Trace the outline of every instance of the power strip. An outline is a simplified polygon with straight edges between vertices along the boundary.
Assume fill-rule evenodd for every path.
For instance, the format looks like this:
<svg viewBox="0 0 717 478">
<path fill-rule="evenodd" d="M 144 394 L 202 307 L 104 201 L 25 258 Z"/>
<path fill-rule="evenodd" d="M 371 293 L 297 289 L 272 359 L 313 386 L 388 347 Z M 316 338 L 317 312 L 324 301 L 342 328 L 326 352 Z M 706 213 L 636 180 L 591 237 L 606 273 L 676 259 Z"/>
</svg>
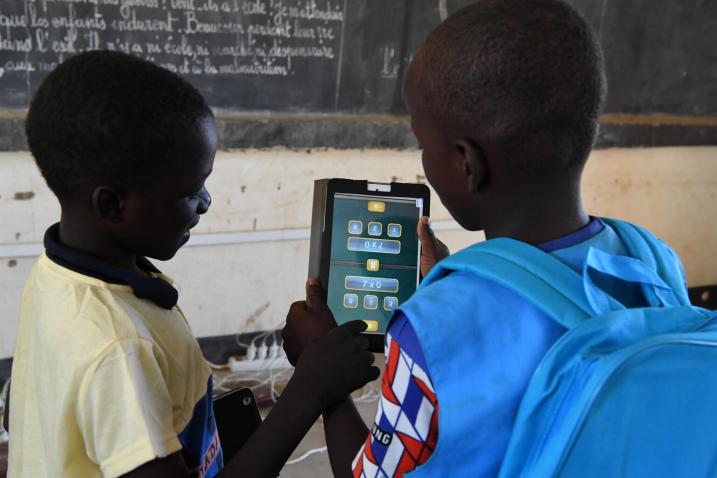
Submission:
<svg viewBox="0 0 717 478">
<path fill-rule="evenodd" d="M 294 367 L 289 362 L 285 355 L 282 354 L 276 357 L 271 358 L 248 360 L 239 360 L 233 356 L 229 358 L 228 364 L 229 368 L 232 372 L 248 371 L 275 370 L 282 370 Z"/>
</svg>

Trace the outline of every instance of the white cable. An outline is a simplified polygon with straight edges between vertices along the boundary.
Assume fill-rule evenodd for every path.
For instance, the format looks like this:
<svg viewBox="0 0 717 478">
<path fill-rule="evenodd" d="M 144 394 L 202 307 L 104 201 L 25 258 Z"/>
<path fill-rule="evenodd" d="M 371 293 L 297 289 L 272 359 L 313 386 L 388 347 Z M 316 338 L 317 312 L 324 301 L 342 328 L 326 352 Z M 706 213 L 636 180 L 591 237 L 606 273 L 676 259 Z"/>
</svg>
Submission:
<svg viewBox="0 0 717 478">
<path fill-rule="evenodd" d="M 299 457 L 295 459 L 286 462 L 286 465 L 291 465 L 296 464 L 304 460 L 310 456 L 314 454 L 326 452 L 327 451 L 327 447 L 325 445 L 324 447 L 313 449 L 308 451 Z"/>
<path fill-rule="evenodd" d="M 269 395 L 272 401 L 276 402 L 279 396 L 277 385 L 288 380 L 294 369 L 286 366 L 286 360 L 280 335 L 281 329 L 271 329 L 256 334 L 248 343 L 241 341 L 239 333 L 235 334 L 235 342 L 246 350 L 246 361 L 252 361 L 263 359 L 262 364 L 254 370 L 230 371 L 224 376 L 217 380 L 214 385 L 215 390 L 221 391 L 226 389 L 225 384 L 230 383 L 238 379 L 245 383 L 249 382 L 248 386 L 256 394 L 261 387 L 269 385 Z M 215 369 L 222 370 L 221 365 Z M 268 340 L 271 334 L 272 340 Z M 229 363 L 225 367 L 229 368 Z"/>
<path fill-rule="evenodd" d="M 5 402 L 7 397 L 8 388 L 9 390 L 10 379 L 7 379 L 3 385 L 2 389 L 0 391 L 0 405 L 4 405 Z"/>
<path fill-rule="evenodd" d="M 275 375 L 273 367 L 270 370 L 270 376 L 271 380 L 270 384 L 270 398 L 275 404 L 280 394 L 277 389 L 277 383 L 286 381 L 291 377 L 286 375 L 290 373 L 289 372 L 293 373 L 293 370 L 285 368 L 280 370 Z"/>
<path fill-rule="evenodd" d="M 361 396 L 354 399 L 354 402 L 359 403 L 372 403 L 377 401 L 380 399 L 380 395 L 374 392 L 369 392 L 367 393 L 363 393 Z"/>
<path fill-rule="evenodd" d="M 242 342 L 240 339 L 240 333 L 236 333 L 238 334 L 235 334 L 235 342 L 241 347 L 247 350 L 250 344 Z"/>
<path fill-rule="evenodd" d="M 226 370 L 227 368 L 227 364 L 221 365 L 216 364 L 207 360 L 206 361 L 206 362 L 209 366 L 211 369 L 218 370 Z"/>
<path fill-rule="evenodd" d="M 269 348 L 269 357 L 274 358 L 278 357 L 281 349 L 279 343 L 279 336 L 278 334 L 279 330 L 274 330 L 272 334 L 272 344 Z"/>
<path fill-rule="evenodd" d="M 0 410 L 4 410 L 4 406 L 6 401 L 9 400 L 8 392 L 10 383 L 10 379 L 7 379 L 3 385 L 2 389 L 0 389 Z"/>
<path fill-rule="evenodd" d="M 263 335 L 267 333 L 268 332 L 261 332 L 256 334 L 253 338 L 250 343 L 246 343 L 244 342 L 240 339 L 241 333 L 239 333 L 235 334 L 235 341 L 238 345 L 246 350 L 253 344 L 255 345 L 256 340 L 262 336 Z"/>
<path fill-rule="evenodd" d="M 359 403 L 371 403 L 379 400 L 381 395 L 376 382 L 372 382 L 363 387 L 361 393 L 358 397 L 354 398 L 354 402 Z"/>
<path fill-rule="evenodd" d="M 265 339 L 272 331 L 267 330 L 267 331 L 262 332 L 258 333 L 252 340 L 250 344 L 255 345 L 257 340 L 262 340 L 262 344 Z"/>
</svg>

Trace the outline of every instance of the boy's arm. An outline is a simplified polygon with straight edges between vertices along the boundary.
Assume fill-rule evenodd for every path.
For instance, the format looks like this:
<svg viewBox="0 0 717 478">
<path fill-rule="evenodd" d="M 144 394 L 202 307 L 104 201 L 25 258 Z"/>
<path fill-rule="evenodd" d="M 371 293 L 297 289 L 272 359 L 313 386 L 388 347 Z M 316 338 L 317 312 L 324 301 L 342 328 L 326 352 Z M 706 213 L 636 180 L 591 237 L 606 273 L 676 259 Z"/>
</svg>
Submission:
<svg viewBox="0 0 717 478">
<path fill-rule="evenodd" d="M 302 396 L 303 385 L 291 381 L 268 416 L 220 473 L 217 477 L 260 477 L 272 478 L 278 476 L 282 467 L 303 437 L 319 416 L 319 411 L 315 399 L 310 398 L 310 391 Z M 180 451 L 167 457 L 154 460 L 126 474 L 123 478 L 190 478 L 190 473 Z"/>
<path fill-rule="evenodd" d="M 407 317 L 402 312 L 392 319 L 386 335 L 386 365 L 381 384 L 381 394 L 371 433 L 351 463 L 354 477 L 371 478 L 399 478 L 427 462 L 435 450 L 439 433 L 438 426 L 439 403 L 428 371 L 427 362 L 417 336 Z"/>
<path fill-rule="evenodd" d="M 365 423 L 359 414 L 351 398 L 347 397 L 344 401 L 338 403 L 326 409 L 323 414 L 325 434 L 333 475 L 338 478 L 351 477 L 351 464 L 362 445 L 367 439 L 369 431 Z"/>
<path fill-rule="evenodd" d="M 236 458 L 230 462 L 222 476 L 262 477 L 277 476 L 282 467 L 301 439 L 319 416 L 322 411 L 368 382 L 376 379 L 379 374 L 378 368 L 372 366 L 374 359 L 373 354 L 368 351 L 368 340 L 357 335 L 365 329 L 365 322 L 354 321 L 335 328 L 325 336 L 314 341 L 299 358 L 295 373 L 281 397 L 264 423 L 238 453 Z"/>
<path fill-rule="evenodd" d="M 369 341 L 357 335 L 366 328 L 362 321 L 354 321 L 334 328 L 331 332 L 311 343 L 298 361 L 294 375 L 275 406 L 262 424 L 218 476 L 223 477 L 275 477 L 300 441 L 319 416 L 322 410 L 378 376 L 378 369 L 372 366 L 374 356 L 367 350 Z M 155 460 L 140 467 L 125 475 L 126 478 L 169 478 L 186 477 L 190 474 L 179 451 L 165 458 Z"/>
<path fill-rule="evenodd" d="M 290 383 L 268 416 L 247 442 L 219 474 L 218 478 L 243 477 L 262 477 L 271 478 L 279 476 L 279 472 L 297 445 L 318 417 L 319 413 L 309 400 L 290 390 Z M 326 437 L 333 474 L 336 478 L 351 477 L 350 464 L 368 434 L 368 430 L 356 410 L 352 401 L 348 399 L 324 411 L 325 429 Z M 190 478 L 190 473 L 180 451 L 166 457 L 153 460 L 127 474 L 122 478 Z"/>
<path fill-rule="evenodd" d="M 374 422 L 375 435 L 369 436 L 369 431 L 350 398 L 324 411 L 324 425 L 334 477 L 361 476 L 372 478 L 376 476 L 400 477 L 428 461 L 436 446 L 438 435 L 438 401 L 428 371 L 426 361 L 416 335 L 406 316 L 400 313 L 393 320 L 387 332 L 386 367 L 381 386 L 381 397 Z"/>
<path fill-rule="evenodd" d="M 325 294 L 316 278 L 310 278 L 306 285 L 307 301 L 294 302 L 291 307 L 287 316 L 286 326 L 282 332 L 283 344 L 290 362 L 294 362 L 303 358 L 303 350 L 324 334 L 336 327 L 336 323 L 330 310 L 326 304 Z M 348 393 L 333 404 L 323 409 L 324 425 L 328 450 L 333 473 L 336 477 L 350 476 L 350 465 L 358 449 L 368 435 L 368 429 L 356 409 Z"/>
</svg>

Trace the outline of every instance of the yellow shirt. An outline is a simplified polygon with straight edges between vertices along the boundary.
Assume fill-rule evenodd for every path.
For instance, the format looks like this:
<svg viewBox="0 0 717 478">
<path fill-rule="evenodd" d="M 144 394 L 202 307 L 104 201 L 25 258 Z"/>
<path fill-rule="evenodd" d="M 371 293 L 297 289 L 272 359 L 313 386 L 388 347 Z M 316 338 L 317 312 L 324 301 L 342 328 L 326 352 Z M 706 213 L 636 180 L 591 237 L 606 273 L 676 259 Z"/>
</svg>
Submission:
<svg viewBox="0 0 717 478">
<path fill-rule="evenodd" d="M 146 299 L 138 299 L 129 285 L 113 284 L 63 268 L 43 254 L 32 269 L 23 293 L 19 331 L 12 372 L 10 407 L 9 478 L 113 477 L 120 476 L 157 457 L 163 457 L 187 447 L 180 436 L 195 415 L 195 407 L 208 400 L 211 426 L 214 422 L 208 391 L 210 370 L 183 314 L 177 306 L 167 310 Z M 198 462 L 222 461 L 220 456 L 199 456 Z M 209 441 L 218 449 L 216 434 L 212 428 Z M 204 477 L 206 469 L 197 473 Z"/>
</svg>

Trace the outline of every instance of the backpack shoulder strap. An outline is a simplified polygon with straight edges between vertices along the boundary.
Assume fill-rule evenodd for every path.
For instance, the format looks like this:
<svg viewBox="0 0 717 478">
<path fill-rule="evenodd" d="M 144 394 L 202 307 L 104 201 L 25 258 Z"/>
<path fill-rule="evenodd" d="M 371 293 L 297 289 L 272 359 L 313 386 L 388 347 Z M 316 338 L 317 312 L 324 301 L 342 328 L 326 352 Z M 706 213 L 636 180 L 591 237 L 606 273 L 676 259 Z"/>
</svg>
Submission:
<svg viewBox="0 0 717 478">
<path fill-rule="evenodd" d="M 661 241 L 648 231 L 643 228 L 627 222 L 608 218 L 601 219 L 614 230 L 623 242 L 631 256 L 639 259 L 668 284 L 673 291 L 680 305 L 690 305 L 682 267 L 672 251 Z"/>
<path fill-rule="evenodd" d="M 680 263 L 669 248 L 647 231 L 629 223 L 612 219 L 605 219 L 606 224 L 613 228 L 625 245 L 631 257 L 616 256 L 591 249 L 582 276 L 553 256 L 531 245 L 508 238 L 497 238 L 476 244 L 449 257 L 437 264 L 421 285 L 424 286 L 453 271 L 468 270 L 511 289 L 530 301 L 563 326 L 571 330 L 587 318 L 624 307 L 594 285 L 590 278 L 589 270 L 594 269 L 605 274 L 642 285 L 646 298 L 665 297 L 671 299 L 661 301 L 669 305 L 690 305 Z M 658 300 L 649 300 L 657 306 Z"/>
<path fill-rule="evenodd" d="M 497 238 L 476 244 L 449 257 L 437 264 L 421 285 L 427 285 L 452 271 L 467 270 L 496 282 L 517 292 L 541 309 L 549 316 L 566 328 L 571 329 L 593 315 L 590 304 L 585 295 L 582 278 L 567 266 L 548 254 L 528 244 L 508 238 Z"/>
</svg>

